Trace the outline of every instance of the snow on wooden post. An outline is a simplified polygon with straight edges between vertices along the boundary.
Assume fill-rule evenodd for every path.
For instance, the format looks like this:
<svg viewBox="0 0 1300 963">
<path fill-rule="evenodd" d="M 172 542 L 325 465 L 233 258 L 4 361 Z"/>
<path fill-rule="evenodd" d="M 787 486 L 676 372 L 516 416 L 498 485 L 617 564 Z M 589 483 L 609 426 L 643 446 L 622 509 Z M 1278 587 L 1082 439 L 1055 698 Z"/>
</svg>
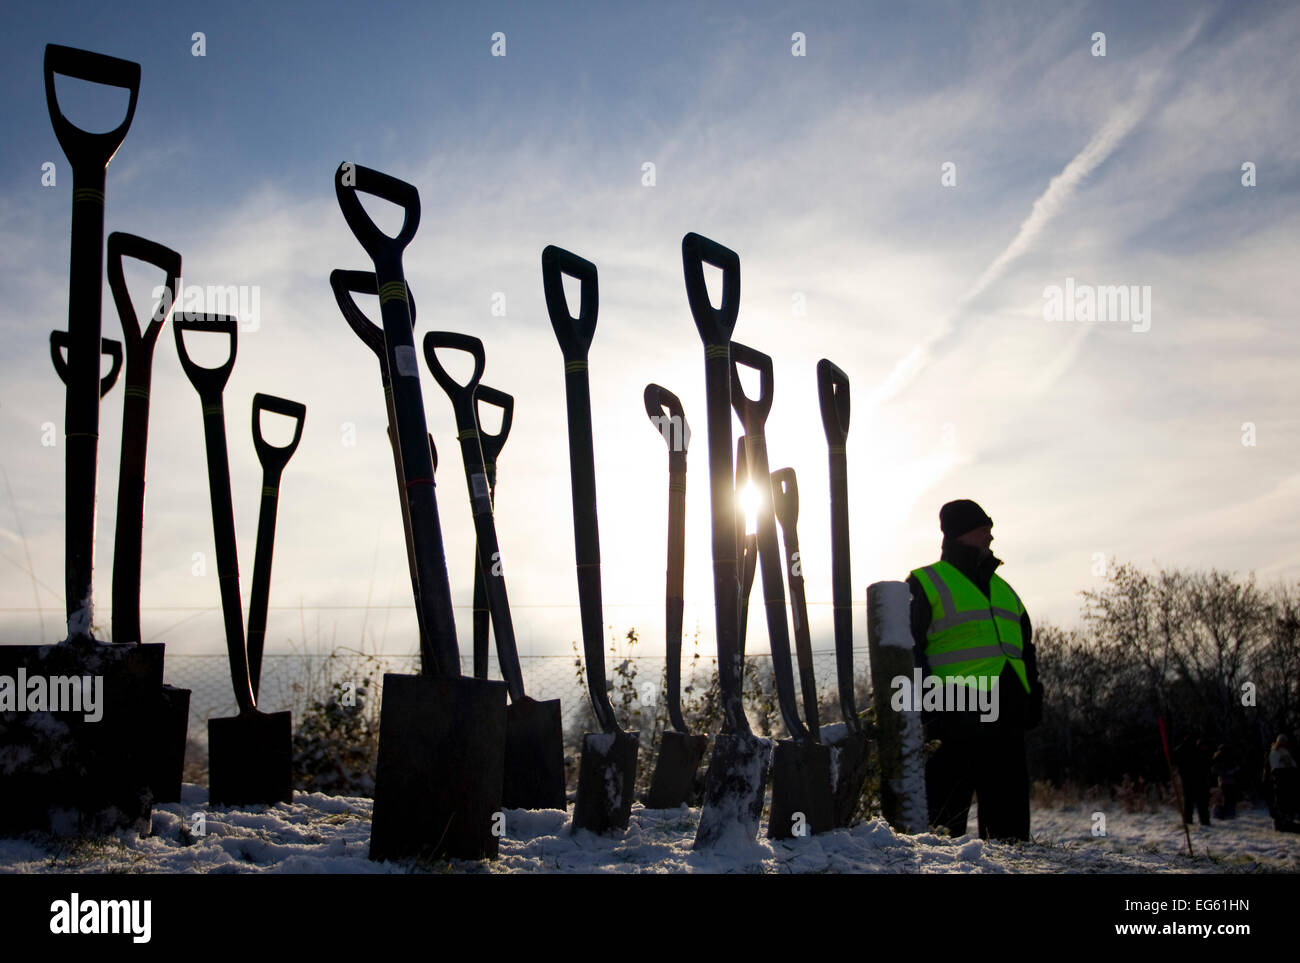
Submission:
<svg viewBox="0 0 1300 963">
<path fill-rule="evenodd" d="M 928 814 L 925 790 L 925 766 L 919 695 L 911 691 L 915 684 L 913 644 L 910 628 L 910 592 L 906 582 L 882 581 L 868 586 L 867 594 L 868 645 L 878 728 L 878 747 L 881 771 L 881 806 L 884 817 L 897 832 L 920 833 L 928 829 Z"/>
</svg>

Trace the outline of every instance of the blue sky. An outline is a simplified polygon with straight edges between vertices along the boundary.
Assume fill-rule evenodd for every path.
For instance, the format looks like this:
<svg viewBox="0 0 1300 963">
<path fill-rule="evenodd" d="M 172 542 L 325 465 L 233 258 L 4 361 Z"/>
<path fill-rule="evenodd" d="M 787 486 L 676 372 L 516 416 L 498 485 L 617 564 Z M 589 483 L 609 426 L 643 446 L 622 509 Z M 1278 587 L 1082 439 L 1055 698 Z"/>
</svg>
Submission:
<svg viewBox="0 0 1300 963">
<path fill-rule="evenodd" d="M 486 382 L 516 395 L 515 429 L 502 455 L 496 517 L 522 650 L 565 651 L 578 633 L 560 356 L 541 299 L 540 250 L 553 242 L 597 263 L 602 309 L 590 360 L 607 623 L 639 628 L 650 652 L 661 644 L 667 455 L 640 402 L 651 380 L 680 394 L 696 431 L 688 483 L 687 627 L 712 646 L 703 360 L 681 282 L 680 237 L 693 229 L 739 252 L 744 287 L 736 338 L 776 358 L 776 397 L 768 432 L 772 466 L 794 465 L 802 493 L 800 532 L 816 647 L 831 647 L 826 451 L 816 404 L 814 364 L 828 356 L 852 378 L 854 405 L 849 444 L 854 595 L 936 557 L 938 506 L 954 497 L 976 498 L 995 519 L 994 548 L 1033 616 L 1067 624 L 1077 617 L 1080 590 L 1099 586 L 1095 558 L 1231 570 L 1292 581 L 1300 572 L 1293 511 L 1300 494 L 1296 306 L 1300 12 L 1288 4 L 1090 4 L 590 4 L 487 5 L 40 5 L 10 11 L 4 41 L 0 301 L 0 464 L 9 483 L 0 512 L 0 641 L 62 637 L 63 391 L 48 362 L 48 331 L 65 327 L 71 176 L 46 116 L 41 65 L 46 42 L 83 47 L 141 62 L 144 77 L 134 123 L 108 174 L 106 229 L 138 233 L 183 253 L 186 284 L 257 286 L 260 324 L 246 326 L 225 400 L 244 596 L 248 596 L 261 474 L 248 433 L 249 402 L 261 390 L 306 403 L 304 442 L 283 477 L 268 648 L 322 641 L 412 650 L 413 614 L 375 361 L 341 320 L 326 280 L 331 269 L 369 267 L 336 208 L 331 174 L 343 159 L 382 169 L 421 189 L 423 221 L 404 263 L 420 309 L 418 329 L 472 332 L 487 345 Z M 180 651 L 220 651 L 222 643 L 199 405 L 166 333 L 155 358 L 143 583 L 144 631 Z M 449 402 L 426 376 L 425 408 L 442 456 L 438 489 L 454 599 L 469 603 L 473 533 Z M 1044 288 L 1077 284 L 1150 287 L 1150 326 L 1043 320 Z M 122 388 L 102 406 L 96 587 L 99 622 L 107 628 Z M 65 85 L 73 119 L 115 125 L 125 102 Z M 155 277 L 129 273 L 142 306 Z M 121 331 L 105 287 L 104 332 Z M 755 605 L 751 645 L 764 647 L 762 616 Z M 43 162 L 56 163 L 57 185 L 41 186 Z M 206 57 L 191 56 L 193 32 L 205 33 Z M 506 56 L 491 56 L 493 32 L 505 33 Z M 806 57 L 791 56 L 793 33 L 806 35 Z M 1106 56 L 1092 56 L 1094 32 L 1105 32 Z M 53 448 L 40 443 L 47 422 L 61 434 Z M 1256 164 L 1256 187 L 1241 184 L 1245 162 Z M 940 183 L 943 164 L 955 164 L 956 186 Z M 206 575 L 194 575 L 193 553 L 207 553 Z M 468 609 L 457 620 L 467 650 Z"/>
</svg>

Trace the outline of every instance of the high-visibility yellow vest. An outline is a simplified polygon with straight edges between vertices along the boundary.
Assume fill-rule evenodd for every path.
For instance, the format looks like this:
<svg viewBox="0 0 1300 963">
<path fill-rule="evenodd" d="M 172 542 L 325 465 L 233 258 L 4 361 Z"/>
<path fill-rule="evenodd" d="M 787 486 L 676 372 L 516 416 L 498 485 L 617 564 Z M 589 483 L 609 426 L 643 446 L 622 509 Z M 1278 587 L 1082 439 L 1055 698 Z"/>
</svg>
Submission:
<svg viewBox="0 0 1300 963">
<path fill-rule="evenodd" d="M 934 564 L 913 570 L 912 574 L 921 585 L 929 602 L 932 616 L 926 639 L 925 654 L 932 674 L 946 680 L 975 678 L 978 689 L 988 689 L 1009 662 L 1027 692 L 1030 688 L 1024 663 L 1021 618 L 1025 610 L 1019 598 L 1006 581 L 995 574 L 991 577 L 990 595 L 986 596 L 956 566 L 941 560 Z"/>
</svg>

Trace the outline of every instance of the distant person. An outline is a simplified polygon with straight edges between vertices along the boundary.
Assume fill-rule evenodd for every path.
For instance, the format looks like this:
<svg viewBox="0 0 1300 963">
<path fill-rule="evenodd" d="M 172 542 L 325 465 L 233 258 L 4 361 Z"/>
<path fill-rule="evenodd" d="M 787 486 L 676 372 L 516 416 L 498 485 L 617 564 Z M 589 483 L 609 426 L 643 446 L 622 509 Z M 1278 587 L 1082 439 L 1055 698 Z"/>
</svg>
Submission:
<svg viewBox="0 0 1300 963">
<path fill-rule="evenodd" d="M 950 705 L 923 714 L 927 740 L 938 739 L 941 747 L 927 760 L 926 781 L 930 825 L 946 828 L 951 836 L 965 835 L 973 793 L 978 801 L 978 826 L 980 838 L 1029 840 L 1029 789 L 1024 734 L 1041 722 L 1043 693 L 1038 677 L 1030 618 L 1014 589 L 994 572 L 1003 563 L 990 551 L 992 520 L 976 502 L 964 499 L 943 504 L 938 517 L 943 537 L 940 561 L 911 571 L 907 581 L 911 591 L 911 625 L 917 663 L 926 677 L 933 676 L 960 693 L 966 709 L 959 711 Z M 980 697 L 997 712 L 971 710 Z"/>
<path fill-rule="evenodd" d="M 1216 810 L 1216 816 L 1225 819 L 1235 818 L 1236 803 L 1239 797 L 1238 775 L 1240 768 L 1240 762 L 1236 752 L 1228 744 L 1221 744 L 1213 757 L 1212 770 L 1217 777 L 1222 799 L 1221 809 Z"/>
<path fill-rule="evenodd" d="M 1275 829 L 1290 832 L 1300 832 L 1300 771 L 1290 751 L 1287 736 L 1279 733 L 1268 754 L 1268 777 L 1271 805 Z"/>
<path fill-rule="evenodd" d="M 1173 759 L 1181 778 L 1183 798 L 1183 821 L 1191 825 L 1193 809 L 1195 809 L 1201 826 L 1210 826 L 1210 793 L 1212 781 L 1212 760 L 1207 741 L 1191 731 L 1174 750 Z"/>
</svg>

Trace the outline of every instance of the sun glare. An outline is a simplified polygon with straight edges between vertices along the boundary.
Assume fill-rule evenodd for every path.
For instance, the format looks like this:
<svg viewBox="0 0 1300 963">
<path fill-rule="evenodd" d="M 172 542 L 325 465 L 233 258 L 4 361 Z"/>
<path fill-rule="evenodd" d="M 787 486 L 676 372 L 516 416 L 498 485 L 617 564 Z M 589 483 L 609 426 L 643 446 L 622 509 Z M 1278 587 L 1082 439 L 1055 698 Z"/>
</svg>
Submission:
<svg viewBox="0 0 1300 963">
<path fill-rule="evenodd" d="M 760 505 L 760 494 L 752 482 L 747 482 L 741 489 L 738 495 L 739 504 L 745 515 L 746 533 L 757 531 L 757 516 Z"/>
</svg>

